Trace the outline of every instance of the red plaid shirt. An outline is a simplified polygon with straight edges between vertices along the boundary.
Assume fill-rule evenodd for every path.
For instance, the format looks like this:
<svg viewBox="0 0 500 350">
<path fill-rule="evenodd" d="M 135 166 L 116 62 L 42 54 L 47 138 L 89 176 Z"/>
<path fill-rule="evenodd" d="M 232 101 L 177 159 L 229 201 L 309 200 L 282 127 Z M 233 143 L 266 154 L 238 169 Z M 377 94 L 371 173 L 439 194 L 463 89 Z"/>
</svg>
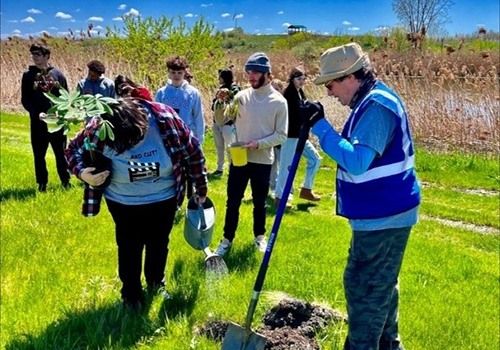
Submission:
<svg viewBox="0 0 500 350">
<path fill-rule="evenodd" d="M 187 175 L 191 178 L 196 188 L 196 195 L 207 196 L 207 175 L 205 165 L 205 159 L 199 143 L 185 123 L 177 116 L 172 108 L 166 105 L 141 99 L 142 103 L 149 108 L 158 123 L 160 134 L 167 152 L 171 158 L 176 185 L 177 200 L 178 206 L 181 206 L 185 195 L 185 187 Z M 81 171 L 88 166 L 83 163 L 84 141 L 87 136 L 97 147 L 97 151 L 103 151 L 105 144 L 97 136 L 98 125 L 91 120 L 83 130 L 78 133 L 65 150 L 65 154 L 70 171 L 78 177 Z M 81 212 L 85 216 L 94 216 L 98 214 L 103 193 L 103 189 L 96 189 L 85 183 L 84 198 Z"/>
</svg>

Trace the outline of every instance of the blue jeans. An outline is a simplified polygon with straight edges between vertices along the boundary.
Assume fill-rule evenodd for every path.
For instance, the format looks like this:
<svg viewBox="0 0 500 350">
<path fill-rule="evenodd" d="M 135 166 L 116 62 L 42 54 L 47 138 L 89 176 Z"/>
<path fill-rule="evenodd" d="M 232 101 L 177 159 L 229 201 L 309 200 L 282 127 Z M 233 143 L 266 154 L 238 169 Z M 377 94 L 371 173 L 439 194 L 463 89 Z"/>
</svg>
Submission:
<svg viewBox="0 0 500 350">
<path fill-rule="evenodd" d="M 278 175 L 275 192 L 276 198 L 281 198 L 285 186 L 289 171 L 288 171 L 293 159 L 298 141 L 298 138 L 288 138 L 281 146 Z M 315 177 L 320 167 L 320 155 L 311 142 L 307 139 L 302 156 L 307 159 L 306 174 L 302 188 L 312 189 Z"/>
<path fill-rule="evenodd" d="M 227 188 L 227 193 L 226 212 L 224 230 L 224 237 L 230 241 L 233 241 L 238 224 L 239 218 L 239 210 L 248 182 L 250 182 L 252 195 L 253 207 L 253 230 L 254 236 L 263 235 L 266 231 L 265 225 L 266 213 L 265 203 L 269 190 L 269 181 L 271 168 L 271 164 L 266 164 L 248 163 L 244 166 L 236 166 L 230 165 Z"/>
<path fill-rule="evenodd" d="M 355 350 L 368 349 L 403 349 L 398 332 L 398 303 L 399 299 L 398 278 L 411 227 L 406 227 L 371 231 L 353 231 L 348 260 L 344 275 L 344 283 L 347 306 L 349 329 L 345 349 Z"/>
</svg>

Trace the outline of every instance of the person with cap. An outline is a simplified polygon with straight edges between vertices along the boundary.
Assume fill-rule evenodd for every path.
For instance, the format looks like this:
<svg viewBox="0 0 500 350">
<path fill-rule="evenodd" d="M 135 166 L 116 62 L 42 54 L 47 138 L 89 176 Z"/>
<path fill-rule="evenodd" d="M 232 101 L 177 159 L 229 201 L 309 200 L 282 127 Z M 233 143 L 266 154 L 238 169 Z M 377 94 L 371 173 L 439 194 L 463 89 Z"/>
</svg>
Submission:
<svg viewBox="0 0 500 350">
<path fill-rule="evenodd" d="M 32 149 L 34 157 L 35 176 L 39 192 L 45 192 L 47 188 L 48 178 L 48 172 L 45 158 L 49 143 L 54 153 L 58 175 L 64 189 L 71 187 L 70 180 L 70 175 L 64 155 L 64 151 L 67 139 L 63 129 L 52 133 L 48 131 L 47 123 L 40 119 L 40 113 L 46 113 L 51 106 L 51 102 L 43 93 L 51 93 L 59 97 L 61 87 L 67 90 L 67 82 L 66 78 L 61 71 L 49 64 L 51 49 L 45 45 L 40 43 L 35 43 L 31 45 L 30 50 L 34 65 L 30 65 L 28 70 L 23 73 L 21 85 L 21 101 L 24 108 L 29 112 L 30 120 L 30 133 Z"/>
<path fill-rule="evenodd" d="M 86 78 L 79 81 L 77 85 L 77 90 L 82 94 L 86 94 L 95 95 L 99 94 L 105 97 L 115 97 L 115 89 L 114 82 L 110 79 L 104 76 L 105 71 L 105 67 L 103 63 L 97 60 L 92 60 L 87 63 L 88 70 L 88 74 Z"/>
<path fill-rule="evenodd" d="M 352 231 L 352 236 L 347 264 L 344 273 L 344 285 L 348 316 L 348 333 L 344 349 L 404 349 L 398 333 L 398 306 L 399 300 L 398 277 L 411 228 L 417 223 L 420 200 L 420 187 L 415 170 L 415 152 L 407 112 L 402 100 L 392 89 L 376 78 L 368 56 L 356 42 L 328 49 L 320 57 L 320 74 L 313 83 L 325 86 L 329 96 L 336 97 L 342 105 L 349 106 L 351 110 L 341 134 L 337 133 L 325 119 L 322 105 L 317 102 L 305 103 L 303 113 L 323 149 L 338 164 L 336 180 L 337 214 L 348 218 Z"/>
<path fill-rule="evenodd" d="M 306 100 L 306 96 L 303 90 L 303 86 L 305 85 L 306 77 L 304 70 L 300 67 L 294 67 L 290 72 L 288 80 L 288 84 L 284 92 L 284 96 L 287 101 L 288 109 L 288 133 L 286 142 L 281 146 L 278 175 L 275 192 L 275 206 L 278 207 L 286 182 L 288 175 L 288 170 L 292 162 L 303 122 L 300 111 L 300 107 Z M 311 142 L 307 139 L 302 155 L 307 161 L 306 172 L 304 182 L 299 193 L 299 197 L 310 201 L 319 201 L 321 197 L 315 194 L 312 190 L 315 177 L 320 167 L 321 159 L 319 153 Z"/>
<path fill-rule="evenodd" d="M 217 255 L 222 256 L 226 254 L 232 245 L 238 225 L 240 207 L 248 182 L 250 182 L 252 192 L 253 210 L 253 230 L 255 247 L 263 253 L 268 245 L 265 237 L 266 201 L 269 190 L 269 181 L 273 157 L 273 147 L 284 142 L 286 138 L 287 128 L 287 106 L 285 98 L 271 86 L 272 77 L 270 60 L 265 53 L 258 52 L 251 55 L 246 62 L 245 69 L 250 87 L 239 92 L 234 98 L 239 107 L 234 123 L 238 140 L 247 150 L 248 163 L 243 166 L 230 165 L 228 178 L 227 191 L 226 211 L 223 237 L 216 251 Z"/>
<path fill-rule="evenodd" d="M 223 173 L 225 153 L 227 157 L 229 160 L 230 158 L 228 147 L 233 141 L 234 129 L 234 121 L 227 118 L 224 114 L 226 106 L 231 103 L 234 97 L 241 89 L 234 81 L 233 73 L 231 69 L 224 68 L 218 71 L 220 85 L 212 102 L 212 110 L 214 115 L 212 128 L 217 157 L 217 169 L 211 174 L 215 176 L 221 176 Z"/>
<path fill-rule="evenodd" d="M 165 270 L 168 254 L 169 239 L 178 207 L 182 205 L 185 194 L 186 176 L 192 177 L 197 192 L 193 197 L 197 204 L 204 204 L 207 193 L 207 178 L 205 168 L 205 158 L 198 141 L 186 125 L 169 106 L 151 101 L 149 90 L 120 75 L 117 80 L 118 103 L 108 104 L 113 113 L 93 117 L 69 144 L 66 154 L 71 172 L 85 183 L 83 213 L 86 217 L 97 215 L 103 195 L 115 226 L 115 235 L 118 251 L 118 274 L 122 283 L 121 294 L 124 306 L 140 312 L 146 300 L 141 282 L 141 271 L 143 266 L 148 294 L 160 292 L 165 296 Z M 110 161 L 111 165 L 107 170 L 98 170 L 85 160 L 86 146 L 89 140 L 95 145 L 94 151 Z M 101 140 L 98 133 L 103 119 L 113 124 L 114 139 Z M 144 265 L 141 259 L 144 251 Z"/>
</svg>

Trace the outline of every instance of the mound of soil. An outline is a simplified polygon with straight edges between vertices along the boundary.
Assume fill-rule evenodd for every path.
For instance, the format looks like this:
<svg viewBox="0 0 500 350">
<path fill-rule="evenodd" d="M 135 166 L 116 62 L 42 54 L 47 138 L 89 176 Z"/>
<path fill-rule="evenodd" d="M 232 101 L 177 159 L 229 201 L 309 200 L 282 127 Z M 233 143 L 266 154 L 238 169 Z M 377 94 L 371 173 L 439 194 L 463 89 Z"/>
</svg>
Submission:
<svg viewBox="0 0 500 350">
<path fill-rule="evenodd" d="M 339 312 L 335 310 L 301 301 L 296 299 L 287 298 L 281 300 L 277 305 L 273 307 L 265 314 L 263 319 L 264 327 L 256 331 L 267 338 L 265 350 L 320 350 L 319 346 L 314 338 L 315 334 L 321 329 L 333 322 L 346 322 L 346 318 Z M 218 341 L 222 341 L 228 326 L 228 322 L 213 320 L 208 322 L 197 331 L 198 334 L 203 335 L 210 339 Z"/>
</svg>

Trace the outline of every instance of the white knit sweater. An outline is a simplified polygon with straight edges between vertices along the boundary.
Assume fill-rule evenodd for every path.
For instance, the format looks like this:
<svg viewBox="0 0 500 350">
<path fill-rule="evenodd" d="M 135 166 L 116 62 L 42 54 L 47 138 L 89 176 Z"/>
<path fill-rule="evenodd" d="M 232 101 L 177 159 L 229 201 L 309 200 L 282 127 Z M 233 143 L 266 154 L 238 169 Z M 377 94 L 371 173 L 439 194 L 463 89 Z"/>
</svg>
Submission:
<svg viewBox="0 0 500 350">
<path fill-rule="evenodd" d="M 258 89 L 250 88 L 240 91 L 235 97 L 239 102 L 239 114 L 235 121 L 237 140 L 241 142 L 258 141 L 258 149 L 254 150 L 248 150 L 248 161 L 253 163 L 268 164 L 272 164 L 274 157 L 273 147 L 282 143 L 286 140 L 288 128 L 287 107 L 286 99 L 278 92 L 271 87 L 270 83 Z"/>
</svg>

